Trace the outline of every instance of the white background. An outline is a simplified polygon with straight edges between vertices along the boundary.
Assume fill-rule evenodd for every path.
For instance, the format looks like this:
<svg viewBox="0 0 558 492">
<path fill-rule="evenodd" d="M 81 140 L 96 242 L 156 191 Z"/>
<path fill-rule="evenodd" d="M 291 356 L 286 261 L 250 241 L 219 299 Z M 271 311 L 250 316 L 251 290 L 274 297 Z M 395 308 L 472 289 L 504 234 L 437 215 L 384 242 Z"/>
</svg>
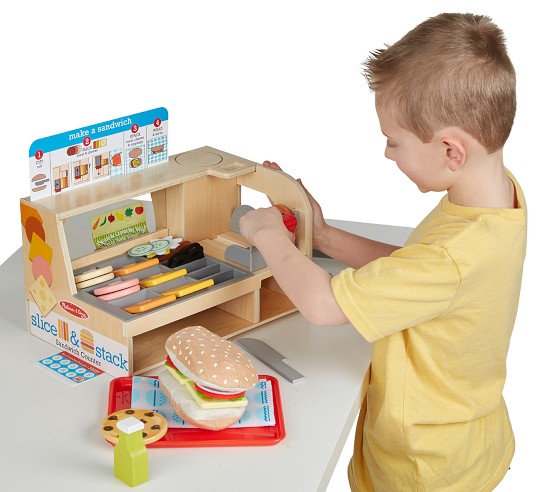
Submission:
<svg viewBox="0 0 558 492">
<path fill-rule="evenodd" d="M 556 58 L 555 20 L 542 1 L 519 2 L 453 1 L 392 2 L 352 1 L 207 1 L 11 2 L 4 7 L 1 24 L 2 78 L 0 133 L 3 160 L 1 168 L 2 237 L 0 263 L 22 246 L 18 199 L 29 194 L 28 150 L 32 140 L 161 106 L 169 110 L 169 149 L 171 154 L 207 145 L 256 161 L 277 160 L 287 172 L 301 178 L 323 206 L 326 217 L 414 227 L 440 198 L 440 194 L 422 194 L 383 156 L 384 142 L 375 116 L 373 99 L 361 74 L 361 64 L 371 50 L 395 41 L 422 20 L 443 11 L 465 11 L 488 14 L 504 29 L 518 77 L 518 109 L 515 126 L 505 151 L 505 163 L 522 183 L 529 205 L 529 243 L 520 308 L 508 360 L 508 379 L 505 392 L 518 444 L 512 467 L 498 491 L 549 490 L 556 487 L 556 408 L 553 404 L 556 387 L 556 267 L 550 235 L 556 226 L 550 215 L 552 191 L 556 180 L 556 88 L 549 71 Z M 346 491 L 345 466 L 349 455 L 345 454 L 329 490 Z"/>
</svg>

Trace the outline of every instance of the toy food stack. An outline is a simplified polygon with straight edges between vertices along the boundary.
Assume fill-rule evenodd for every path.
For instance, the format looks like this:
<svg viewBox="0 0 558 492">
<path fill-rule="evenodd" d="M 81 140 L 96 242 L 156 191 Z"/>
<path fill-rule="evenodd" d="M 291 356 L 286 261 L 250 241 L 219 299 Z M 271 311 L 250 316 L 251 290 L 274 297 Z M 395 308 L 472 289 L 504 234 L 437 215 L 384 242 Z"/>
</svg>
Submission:
<svg viewBox="0 0 558 492">
<path fill-rule="evenodd" d="M 307 256 L 311 256 L 311 206 L 301 186 L 286 174 L 210 147 L 203 147 L 169 157 L 168 162 L 133 173 L 32 201 L 28 197 L 20 200 L 23 235 L 24 272 L 29 332 L 114 376 L 128 376 L 144 372 L 163 363 L 165 359 L 164 342 L 170 334 L 185 326 L 202 325 L 226 339 L 296 310 L 277 285 L 267 267 L 242 258 L 258 254 L 231 227 L 231 218 L 241 203 L 242 186 L 267 194 L 273 202 L 285 205 L 297 215 L 296 247 Z M 155 230 L 130 240 L 100 249 L 81 257 L 71 257 L 64 222 L 80 214 L 94 215 L 96 210 L 150 193 L 155 219 Z M 172 268 L 165 262 L 127 254 L 133 248 L 171 236 L 202 245 L 205 253 L 203 258 Z M 124 297 L 113 293 L 129 288 Z M 229 256 L 232 247 L 236 253 Z"/>
</svg>

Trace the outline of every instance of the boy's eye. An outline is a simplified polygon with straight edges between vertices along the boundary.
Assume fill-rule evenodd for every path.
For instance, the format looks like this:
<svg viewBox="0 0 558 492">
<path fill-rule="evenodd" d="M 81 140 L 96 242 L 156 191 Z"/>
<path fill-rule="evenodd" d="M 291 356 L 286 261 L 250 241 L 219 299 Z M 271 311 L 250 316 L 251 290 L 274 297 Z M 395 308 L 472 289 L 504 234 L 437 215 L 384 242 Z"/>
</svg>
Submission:
<svg viewBox="0 0 558 492">
<path fill-rule="evenodd" d="M 395 144 L 391 143 L 388 139 L 386 142 L 386 146 L 389 148 L 395 148 Z"/>
</svg>

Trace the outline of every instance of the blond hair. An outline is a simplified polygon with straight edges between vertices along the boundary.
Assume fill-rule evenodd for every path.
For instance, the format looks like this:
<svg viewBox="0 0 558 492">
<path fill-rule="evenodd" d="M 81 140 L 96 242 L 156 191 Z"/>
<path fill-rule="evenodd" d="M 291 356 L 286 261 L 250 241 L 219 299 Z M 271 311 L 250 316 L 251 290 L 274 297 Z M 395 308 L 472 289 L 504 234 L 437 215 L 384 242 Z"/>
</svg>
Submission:
<svg viewBox="0 0 558 492">
<path fill-rule="evenodd" d="M 424 142 L 430 142 L 436 130 L 449 126 L 458 126 L 471 135 L 484 146 L 489 153 L 502 148 L 511 131 L 516 110 L 515 81 L 515 71 L 507 53 L 503 32 L 487 16 L 443 13 L 420 24 L 393 45 L 374 51 L 364 63 L 364 74 L 372 91 L 376 93 L 380 101 L 392 103 L 399 126 L 413 133 Z"/>
</svg>

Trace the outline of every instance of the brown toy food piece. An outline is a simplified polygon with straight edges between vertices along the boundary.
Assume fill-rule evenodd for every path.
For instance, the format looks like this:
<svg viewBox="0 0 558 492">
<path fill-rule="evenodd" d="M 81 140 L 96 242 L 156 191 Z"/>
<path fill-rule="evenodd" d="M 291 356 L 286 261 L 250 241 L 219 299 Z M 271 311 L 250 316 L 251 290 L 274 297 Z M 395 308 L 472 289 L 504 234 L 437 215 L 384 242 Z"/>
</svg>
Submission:
<svg viewBox="0 0 558 492">
<path fill-rule="evenodd" d="M 185 249 L 185 248 L 191 244 L 191 242 L 187 240 L 182 240 L 184 241 L 180 242 L 176 248 L 172 249 L 167 253 L 163 255 L 158 256 L 159 262 L 163 262 L 166 261 L 174 254 Z"/>
</svg>

